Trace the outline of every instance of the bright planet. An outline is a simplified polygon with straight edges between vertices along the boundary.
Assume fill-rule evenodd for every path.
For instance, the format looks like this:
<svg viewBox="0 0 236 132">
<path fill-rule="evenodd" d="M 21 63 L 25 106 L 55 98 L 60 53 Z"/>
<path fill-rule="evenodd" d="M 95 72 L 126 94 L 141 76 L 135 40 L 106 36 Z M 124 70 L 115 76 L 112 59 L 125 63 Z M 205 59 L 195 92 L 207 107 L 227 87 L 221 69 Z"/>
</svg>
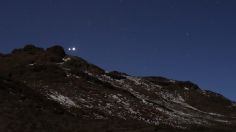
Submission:
<svg viewBox="0 0 236 132">
<path fill-rule="evenodd" d="M 76 51 L 78 49 L 75 47 L 72 47 L 68 48 L 68 51 Z"/>
</svg>

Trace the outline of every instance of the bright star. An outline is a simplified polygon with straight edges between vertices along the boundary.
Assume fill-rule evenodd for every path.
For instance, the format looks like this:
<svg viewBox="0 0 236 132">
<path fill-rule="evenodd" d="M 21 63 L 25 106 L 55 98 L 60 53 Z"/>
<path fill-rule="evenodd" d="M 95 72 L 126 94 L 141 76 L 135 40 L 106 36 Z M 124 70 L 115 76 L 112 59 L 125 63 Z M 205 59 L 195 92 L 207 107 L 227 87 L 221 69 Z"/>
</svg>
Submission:
<svg viewBox="0 0 236 132">
<path fill-rule="evenodd" d="M 67 49 L 69 50 L 67 51 L 74 51 L 72 52 L 77 51 L 77 48 L 75 47 L 71 47 Z"/>
</svg>

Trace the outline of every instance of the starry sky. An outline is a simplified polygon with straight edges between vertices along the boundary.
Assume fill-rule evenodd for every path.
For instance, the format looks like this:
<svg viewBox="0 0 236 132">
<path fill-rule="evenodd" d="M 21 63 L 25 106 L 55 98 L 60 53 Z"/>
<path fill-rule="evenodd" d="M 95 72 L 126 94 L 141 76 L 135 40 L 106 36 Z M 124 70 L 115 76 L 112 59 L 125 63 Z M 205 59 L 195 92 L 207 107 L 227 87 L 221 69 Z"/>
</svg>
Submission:
<svg viewBox="0 0 236 132">
<path fill-rule="evenodd" d="M 115 70 L 125 72 L 131 75 L 143 76 L 150 75 L 162 76 L 178 80 L 189 80 L 198 84 L 201 88 L 211 90 L 222 94 L 231 99 L 236 101 L 236 15 L 236 0 L 1 0 L 0 5 L 0 52 L 7 53 L 14 49 L 31 43 L 44 48 L 58 43 L 66 48 L 74 46 L 80 50 L 71 54 L 80 56 L 108 71 Z"/>
</svg>

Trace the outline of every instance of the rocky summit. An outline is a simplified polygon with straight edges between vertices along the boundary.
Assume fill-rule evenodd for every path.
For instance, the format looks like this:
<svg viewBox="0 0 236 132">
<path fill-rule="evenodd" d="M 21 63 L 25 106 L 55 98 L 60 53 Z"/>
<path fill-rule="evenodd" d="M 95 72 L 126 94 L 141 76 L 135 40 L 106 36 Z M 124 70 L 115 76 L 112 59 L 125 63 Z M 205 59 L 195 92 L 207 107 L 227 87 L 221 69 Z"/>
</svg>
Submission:
<svg viewBox="0 0 236 132">
<path fill-rule="evenodd" d="M 104 132 L 196 132 L 200 131 L 202 132 L 236 132 L 236 103 L 217 93 L 201 89 L 199 86 L 189 81 L 180 81 L 169 79 L 162 77 L 146 76 L 148 77 L 132 76 L 121 72 L 115 71 L 107 72 L 101 68 L 88 62 L 80 57 L 67 55 L 62 46 L 55 46 L 45 49 L 37 47 L 33 45 L 27 45 L 23 48 L 14 50 L 8 54 L 0 54 L 0 131 L 4 132 Z"/>
</svg>

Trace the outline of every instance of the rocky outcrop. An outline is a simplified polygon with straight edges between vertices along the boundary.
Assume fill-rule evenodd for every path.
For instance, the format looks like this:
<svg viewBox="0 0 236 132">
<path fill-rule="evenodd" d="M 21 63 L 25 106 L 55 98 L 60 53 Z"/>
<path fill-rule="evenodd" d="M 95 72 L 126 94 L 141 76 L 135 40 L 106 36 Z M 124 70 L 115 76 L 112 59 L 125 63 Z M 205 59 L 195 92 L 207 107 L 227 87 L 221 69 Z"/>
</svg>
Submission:
<svg viewBox="0 0 236 132">
<path fill-rule="evenodd" d="M 0 111 L 0 130 L 5 131 L 86 131 L 146 131 L 215 131 L 235 131 L 236 109 L 235 102 L 232 101 L 219 94 L 207 90 L 203 90 L 195 84 L 189 81 L 179 81 L 161 77 L 138 77 L 129 75 L 118 71 L 106 72 L 101 68 L 88 62 L 80 57 L 66 55 L 62 47 L 58 46 L 54 46 L 45 50 L 28 44 L 25 48 L 15 50 L 10 54 L 0 56 L 0 104 L 2 109 Z"/>
</svg>

